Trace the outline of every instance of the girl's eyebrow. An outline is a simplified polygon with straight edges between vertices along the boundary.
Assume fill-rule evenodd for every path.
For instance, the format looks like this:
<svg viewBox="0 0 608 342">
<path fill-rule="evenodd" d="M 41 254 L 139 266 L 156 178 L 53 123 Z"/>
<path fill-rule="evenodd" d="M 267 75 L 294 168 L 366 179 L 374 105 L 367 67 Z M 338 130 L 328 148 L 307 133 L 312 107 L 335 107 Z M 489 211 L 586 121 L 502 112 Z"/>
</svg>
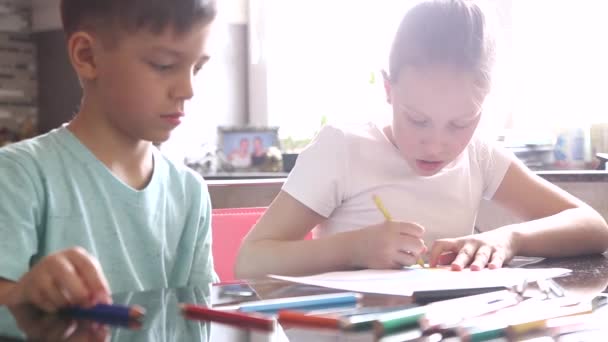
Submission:
<svg viewBox="0 0 608 342">
<path fill-rule="evenodd" d="M 465 114 L 458 117 L 451 121 L 456 121 L 461 120 L 470 121 L 475 119 L 482 114 L 482 110 L 481 108 L 475 112 L 474 115 L 471 116 L 469 112 L 469 114 Z"/>
<path fill-rule="evenodd" d="M 459 116 L 453 120 L 451 121 L 464 120 L 472 120 L 476 118 L 481 114 L 482 110 L 480 107 L 471 117 L 471 113 L 467 113 Z M 428 117 L 429 116 L 420 111 L 408 105 L 401 103 L 397 105 L 400 109 L 404 109 L 406 110 L 422 116 Z"/>
<path fill-rule="evenodd" d="M 412 107 L 409 106 L 405 104 L 399 104 L 397 105 L 401 108 L 399 109 L 404 109 L 408 111 L 414 112 L 415 114 L 419 114 L 419 115 L 427 117 L 428 115 L 425 114 L 420 111 L 417 110 Z"/>
</svg>

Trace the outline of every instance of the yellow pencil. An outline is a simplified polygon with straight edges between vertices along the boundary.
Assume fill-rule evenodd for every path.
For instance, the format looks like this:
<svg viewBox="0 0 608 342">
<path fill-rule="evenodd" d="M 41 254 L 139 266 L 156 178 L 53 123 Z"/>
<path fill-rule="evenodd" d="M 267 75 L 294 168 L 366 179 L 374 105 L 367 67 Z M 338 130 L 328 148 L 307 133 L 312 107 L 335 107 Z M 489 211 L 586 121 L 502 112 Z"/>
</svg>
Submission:
<svg viewBox="0 0 608 342">
<path fill-rule="evenodd" d="M 375 195 L 374 194 L 373 199 L 378 209 L 379 209 L 387 221 L 392 221 L 392 217 L 386 208 L 383 204 L 379 196 Z M 418 258 L 417 263 L 421 268 L 425 268 L 425 264 L 422 258 Z"/>
</svg>

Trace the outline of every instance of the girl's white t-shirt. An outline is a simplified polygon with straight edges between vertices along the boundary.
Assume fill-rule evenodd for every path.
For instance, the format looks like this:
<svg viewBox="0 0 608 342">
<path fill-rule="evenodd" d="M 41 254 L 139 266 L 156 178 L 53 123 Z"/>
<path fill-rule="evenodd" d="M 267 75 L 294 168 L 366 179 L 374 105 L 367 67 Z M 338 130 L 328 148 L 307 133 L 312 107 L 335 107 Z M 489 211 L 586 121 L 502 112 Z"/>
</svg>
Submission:
<svg viewBox="0 0 608 342">
<path fill-rule="evenodd" d="M 382 222 L 384 218 L 373 202 L 373 195 L 379 195 L 394 221 L 418 223 L 426 229 L 424 240 L 429 247 L 435 239 L 465 236 L 473 233 L 477 214 L 482 198 L 491 199 L 499 186 L 510 164 L 516 161 L 516 157 L 499 146 L 474 136 L 469 144 L 459 157 L 435 175 L 428 177 L 417 176 L 378 126 L 371 123 L 354 127 L 340 128 L 329 125 L 325 126 L 309 146 L 301 153 L 282 190 L 327 219 L 313 230 L 313 236 L 317 238 L 341 232 L 359 229 Z"/>
</svg>

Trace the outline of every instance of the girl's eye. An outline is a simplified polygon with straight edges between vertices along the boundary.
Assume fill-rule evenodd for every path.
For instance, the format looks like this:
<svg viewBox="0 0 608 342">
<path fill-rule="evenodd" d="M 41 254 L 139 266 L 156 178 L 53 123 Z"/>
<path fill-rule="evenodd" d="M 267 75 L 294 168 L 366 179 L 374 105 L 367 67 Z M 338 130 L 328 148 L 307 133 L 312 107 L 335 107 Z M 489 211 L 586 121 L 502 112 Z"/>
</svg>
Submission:
<svg viewBox="0 0 608 342">
<path fill-rule="evenodd" d="M 466 123 L 452 123 L 450 124 L 452 128 L 457 129 L 464 129 L 468 128 L 471 124 L 470 122 Z"/>
<path fill-rule="evenodd" d="M 426 119 L 414 118 L 410 116 L 407 116 L 408 121 L 409 121 L 413 124 L 419 126 L 424 126 L 428 124 L 428 120 Z"/>
</svg>

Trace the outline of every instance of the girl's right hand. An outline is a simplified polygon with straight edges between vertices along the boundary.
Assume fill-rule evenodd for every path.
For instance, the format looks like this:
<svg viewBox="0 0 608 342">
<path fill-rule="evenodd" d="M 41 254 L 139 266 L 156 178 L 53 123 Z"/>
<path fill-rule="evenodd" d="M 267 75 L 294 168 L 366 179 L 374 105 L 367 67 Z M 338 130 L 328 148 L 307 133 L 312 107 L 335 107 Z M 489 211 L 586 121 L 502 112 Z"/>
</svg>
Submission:
<svg viewBox="0 0 608 342">
<path fill-rule="evenodd" d="M 352 257 L 352 263 L 355 268 L 386 269 L 396 269 L 412 265 L 416 263 L 421 254 L 425 253 L 427 249 L 422 238 L 424 234 L 425 230 L 422 226 L 412 223 L 386 221 L 382 223 L 347 233 L 351 235 L 353 243 L 349 247 Z"/>
</svg>

